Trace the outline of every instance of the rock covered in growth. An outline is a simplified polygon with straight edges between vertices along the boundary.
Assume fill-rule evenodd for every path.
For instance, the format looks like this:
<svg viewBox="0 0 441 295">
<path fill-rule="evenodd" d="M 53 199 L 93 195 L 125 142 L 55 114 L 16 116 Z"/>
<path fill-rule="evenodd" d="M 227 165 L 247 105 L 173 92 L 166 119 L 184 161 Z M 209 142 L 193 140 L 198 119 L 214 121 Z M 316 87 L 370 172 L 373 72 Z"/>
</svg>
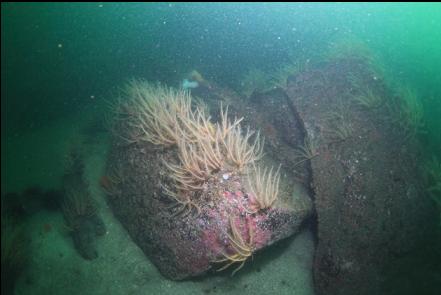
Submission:
<svg viewBox="0 0 441 295">
<path fill-rule="evenodd" d="M 239 270 L 253 253 L 295 233 L 304 219 L 311 211 L 311 202 L 305 192 L 295 194 L 291 175 L 283 169 L 270 168 L 270 159 L 261 159 L 263 144 L 256 134 L 242 129 L 237 118 L 231 122 L 227 117 L 227 111 L 221 110 L 220 122 L 214 124 L 204 112 L 202 104 L 194 108 L 186 94 L 134 81 L 126 92 L 131 99 L 127 104 L 118 106 L 118 111 L 125 120 L 117 120 L 113 130 L 117 135 L 109 155 L 106 179 L 110 180 L 106 185 L 109 201 L 115 214 L 126 228 L 133 239 L 155 264 L 163 275 L 171 279 L 178 280 L 202 274 L 211 269 L 218 270 L 231 269 L 233 273 Z M 160 104 L 165 112 L 157 111 Z"/>
<path fill-rule="evenodd" d="M 94 259 L 98 257 L 98 252 L 96 248 L 96 241 L 97 237 L 104 235 L 107 230 L 101 218 L 97 213 L 97 208 L 91 195 L 89 189 L 88 184 L 84 178 L 84 165 L 82 156 L 77 149 L 73 149 L 69 157 L 69 163 L 63 178 L 63 197 L 61 201 L 61 208 L 74 243 L 75 248 L 82 257 L 89 260 Z"/>
<path fill-rule="evenodd" d="M 422 191 L 420 176 L 418 172 L 419 152 L 413 137 L 417 128 L 398 115 L 402 114 L 400 99 L 389 92 L 384 84 L 362 59 L 349 59 L 331 63 L 323 67 L 304 72 L 290 78 L 288 82 L 287 94 L 304 125 L 306 135 L 313 144 L 317 156 L 311 159 L 312 185 L 318 222 L 318 243 L 315 256 L 314 272 L 317 294 L 387 294 L 384 283 L 391 278 L 384 271 L 399 257 L 410 251 L 430 237 L 431 220 L 435 220 L 433 207 Z"/>
</svg>

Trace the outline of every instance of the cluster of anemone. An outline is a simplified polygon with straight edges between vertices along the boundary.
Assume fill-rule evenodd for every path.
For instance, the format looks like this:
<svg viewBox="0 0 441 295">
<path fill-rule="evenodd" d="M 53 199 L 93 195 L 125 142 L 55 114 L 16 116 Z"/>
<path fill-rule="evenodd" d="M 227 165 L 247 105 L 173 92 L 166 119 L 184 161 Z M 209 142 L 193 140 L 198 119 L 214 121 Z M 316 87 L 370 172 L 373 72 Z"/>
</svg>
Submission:
<svg viewBox="0 0 441 295">
<path fill-rule="evenodd" d="M 190 95 L 187 91 L 174 89 L 140 80 L 132 80 L 125 86 L 125 95 L 127 99 L 123 108 L 128 117 L 129 127 L 135 130 L 136 137 L 129 141 L 146 141 L 166 148 L 177 147 L 179 161 L 175 163 L 168 161 L 163 161 L 170 172 L 172 186 L 163 186 L 164 192 L 185 208 L 200 210 L 192 198 L 193 192 L 202 190 L 205 182 L 216 173 L 220 171 L 235 171 L 246 174 L 250 167 L 255 167 L 249 177 L 251 189 L 262 209 L 271 206 L 277 198 L 280 175 L 278 171 L 256 168 L 255 164 L 263 155 L 263 149 L 264 143 L 259 134 L 249 129 L 243 130 L 240 124 L 243 118 L 228 119 L 228 107 L 220 109 L 220 122 L 213 123 L 203 103 L 194 104 Z"/>
<path fill-rule="evenodd" d="M 280 169 L 267 168 L 263 169 L 256 164 L 263 156 L 264 141 L 260 138 L 261 133 L 242 128 L 240 124 L 243 118 L 235 118 L 231 121 L 228 117 L 228 107 L 220 109 L 219 122 L 213 122 L 204 104 L 200 102 L 194 103 L 189 93 L 184 90 L 177 90 L 139 80 L 133 80 L 126 84 L 124 101 L 118 105 L 117 112 L 123 116 L 125 124 L 129 128 L 123 137 L 130 143 L 147 142 L 164 149 L 176 149 L 178 158 L 172 159 L 162 159 L 163 164 L 169 172 L 170 183 L 162 185 L 162 191 L 175 201 L 173 207 L 178 206 L 179 210 L 173 210 L 174 215 L 193 212 L 201 213 L 201 193 L 211 178 L 231 172 L 242 175 L 246 175 L 249 194 L 256 202 L 256 206 L 245 213 L 254 214 L 263 209 L 272 207 L 278 196 L 279 191 Z M 254 250 L 253 243 L 253 231 L 249 226 L 246 240 L 230 217 L 230 230 L 231 234 L 227 233 L 231 245 L 230 253 L 222 253 L 224 258 L 216 262 L 227 262 L 221 271 L 236 263 L 241 263 L 234 273 L 242 267 L 246 260 L 251 257 Z"/>
<path fill-rule="evenodd" d="M 229 221 L 230 225 L 231 233 L 232 234 L 226 233 L 229 239 L 231 247 L 233 250 L 233 254 L 229 254 L 224 252 L 222 253 L 223 257 L 222 259 L 215 261 L 218 263 L 225 263 L 225 265 L 216 271 L 221 271 L 226 269 L 232 265 L 236 263 L 240 263 L 238 267 L 232 272 L 232 276 L 233 275 L 242 268 L 249 257 L 251 257 L 255 249 L 254 250 L 253 244 L 254 234 L 251 226 L 248 227 L 248 239 L 245 239 L 242 235 L 239 228 L 235 223 L 233 218 L 230 217 Z"/>
</svg>

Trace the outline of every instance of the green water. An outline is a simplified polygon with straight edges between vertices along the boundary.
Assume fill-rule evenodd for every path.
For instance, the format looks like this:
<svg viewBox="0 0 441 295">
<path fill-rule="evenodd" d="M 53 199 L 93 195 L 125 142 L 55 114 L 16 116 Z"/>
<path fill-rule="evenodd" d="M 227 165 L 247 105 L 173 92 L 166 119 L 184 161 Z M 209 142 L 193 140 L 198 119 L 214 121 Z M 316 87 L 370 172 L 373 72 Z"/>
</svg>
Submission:
<svg viewBox="0 0 441 295">
<path fill-rule="evenodd" d="M 61 164 L 65 150 L 77 128 L 86 120 L 102 120 L 106 111 L 106 99 L 115 96 L 119 86 L 129 78 L 138 77 L 178 87 L 187 73 L 196 68 L 206 79 L 239 91 L 244 76 L 253 68 L 265 73 L 271 72 L 294 60 L 305 67 L 317 65 L 329 59 L 335 45 L 343 43 L 366 50 L 389 87 L 410 89 L 416 93 L 424 114 L 424 129 L 418 136 L 428 160 L 437 157 L 441 162 L 441 5 L 437 3 L 369 3 L 307 4 L 221 3 L 213 4 L 191 3 L 111 3 L 51 4 L 1 3 L 1 99 L 2 193 L 23 191 L 27 187 L 38 185 L 48 190 L 59 187 L 63 168 Z M 100 139 L 95 138 L 97 147 Z"/>
<path fill-rule="evenodd" d="M 441 26 L 440 19 L 441 7 L 438 3 L 425 4 L 191 4 L 84 4 L 4 4 L 2 11 L 2 86 L 2 130 L 18 129 L 23 130 L 47 123 L 51 119 L 91 103 L 90 95 L 102 100 L 113 87 L 128 77 L 137 77 L 177 83 L 185 71 L 195 68 L 211 79 L 232 84 L 250 67 L 273 68 L 285 62 L 288 54 L 313 59 L 339 37 L 355 36 L 376 54 L 389 75 L 399 82 L 417 89 L 427 110 L 427 118 L 437 143 L 440 143 L 438 115 L 441 79 L 439 71 L 441 67 Z"/>
</svg>

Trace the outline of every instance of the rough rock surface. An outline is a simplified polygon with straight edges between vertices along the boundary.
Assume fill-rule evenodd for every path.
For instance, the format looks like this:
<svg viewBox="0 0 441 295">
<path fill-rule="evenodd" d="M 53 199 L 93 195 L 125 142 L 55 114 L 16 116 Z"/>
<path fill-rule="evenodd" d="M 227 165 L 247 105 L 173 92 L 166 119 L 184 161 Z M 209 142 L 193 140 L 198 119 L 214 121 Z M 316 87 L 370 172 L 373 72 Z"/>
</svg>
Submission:
<svg viewBox="0 0 441 295">
<path fill-rule="evenodd" d="M 293 107 L 303 123 L 307 135 L 314 143 L 317 156 L 311 159 L 312 185 L 318 225 L 318 241 L 314 266 L 315 286 L 318 294 L 386 294 L 383 283 L 388 279 L 383 270 L 397 258 L 414 249 L 429 237 L 435 213 L 428 197 L 424 194 L 418 169 L 420 157 L 417 143 L 393 119 L 398 111 L 393 103 L 396 98 L 363 60 L 349 59 L 334 62 L 318 69 L 306 71 L 290 78 L 288 82 L 287 93 Z M 370 108 L 364 107 L 354 99 L 362 91 L 361 87 L 367 87 L 382 99 L 378 105 Z"/>
<path fill-rule="evenodd" d="M 318 294 L 390 294 L 386 282 L 402 277 L 387 273 L 390 268 L 429 239 L 437 240 L 435 230 L 436 211 L 429 198 L 424 195 L 418 168 L 421 155 L 418 144 L 400 124 L 397 95 L 391 92 L 378 74 L 363 59 L 347 58 L 317 66 L 289 78 L 286 89 L 277 88 L 263 93 L 254 92 L 248 99 L 213 84 L 194 89 L 192 94 L 212 106 L 220 101 L 230 105 L 229 117 L 244 116 L 244 125 L 260 131 L 266 140 L 266 151 L 268 164 L 282 163 L 282 196 L 272 209 L 250 215 L 245 212 L 253 207 L 253 198 L 249 196 L 244 175 L 230 174 L 224 179 L 225 171 L 221 171 L 208 182 L 201 199 L 200 213 L 172 207 L 175 203 L 163 194 L 161 183 L 167 183 L 167 173 L 160 159 L 176 161 L 176 151 L 155 148 L 147 144 L 124 144 L 116 140 L 109 157 L 107 171 L 109 199 L 115 213 L 128 230 L 134 240 L 152 260 L 164 275 L 173 279 L 180 279 L 201 274 L 210 269 L 220 269 L 224 264 L 215 262 L 224 259 L 223 253 L 234 254 L 228 234 L 233 223 L 245 241 L 256 251 L 294 233 L 306 216 L 308 223 L 316 227 L 317 245 L 314 266 L 315 287 Z M 356 99 L 368 89 L 381 99 L 374 106 L 366 107 Z M 293 180 L 302 184 L 304 195 L 291 195 Z M 219 120 L 217 107 L 211 109 L 211 117 Z M 308 196 L 313 196 L 314 208 L 313 212 Z M 306 147 L 309 155 L 304 154 Z"/>
<path fill-rule="evenodd" d="M 236 257 L 239 261 L 231 266 L 231 272 L 238 268 L 247 256 L 297 232 L 304 219 L 311 213 L 312 203 L 306 191 L 301 194 L 294 194 L 295 183 L 290 171 L 282 168 L 279 197 L 275 204 L 269 208 L 256 212 L 256 201 L 248 188 L 247 175 L 236 171 L 219 171 L 206 182 L 198 198 L 196 206 L 183 206 L 168 196 L 164 189 L 171 182 L 168 176 L 170 172 L 163 162 L 177 163 L 177 148 L 159 148 L 147 142 L 127 144 L 122 140 L 116 139 L 109 155 L 105 187 L 109 196 L 109 201 L 117 217 L 126 228 L 133 239 L 158 268 L 163 275 L 175 281 L 202 274 L 211 269 L 218 270 L 232 261 L 225 256 Z M 278 165 L 267 156 L 263 161 L 270 167 Z M 244 255 L 235 256 L 240 248 L 237 244 L 244 246 Z"/>
</svg>

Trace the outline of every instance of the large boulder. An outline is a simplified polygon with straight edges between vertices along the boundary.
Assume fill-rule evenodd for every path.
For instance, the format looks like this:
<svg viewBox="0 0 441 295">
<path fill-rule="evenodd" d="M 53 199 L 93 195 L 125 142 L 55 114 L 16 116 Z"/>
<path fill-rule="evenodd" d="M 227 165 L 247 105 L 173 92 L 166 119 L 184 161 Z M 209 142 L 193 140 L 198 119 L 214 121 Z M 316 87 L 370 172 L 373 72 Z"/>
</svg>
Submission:
<svg viewBox="0 0 441 295">
<path fill-rule="evenodd" d="M 318 223 L 317 232 L 318 245 L 316 251 L 314 267 L 315 285 L 318 294 L 388 294 L 384 283 L 390 279 L 385 270 L 397 260 L 426 241 L 428 237 L 436 238 L 433 225 L 436 219 L 434 207 L 424 191 L 418 167 L 421 160 L 421 153 L 415 137 L 419 122 L 405 117 L 411 115 L 405 108 L 405 101 L 387 88 L 384 82 L 363 59 L 351 58 L 336 61 L 289 78 L 287 91 L 290 101 L 305 129 L 305 133 L 312 145 L 314 156 L 310 160 L 312 178 L 311 187 L 314 193 L 314 200 Z"/>
<path fill-rule="evenodd" d="M 102 183 L 108 194 L 110 204 L 115 214 L 128 231 L 135 242 L 153 262 L 165 277 L 175 280 L 201 275 L 211 269 L 216 270 L 231 269 L 233 273 L 241 268 L 243 264 L 256 252 L 266 248 L 278 241 L 296 233 L 303 221 L 312 211 L 312 203 L 306 191 L 295 181 L 290 171 L 282 166 L 278 172 L 277 165 L 268 155 L 261 160 L 249 164 L 247 169 L 242 170 L 226 165 L 210 171 L 209 175 L 203 181 L 198 183 L 198 191 L 189 193 L 190 199 L 181 199 L 182 192 L 172 189 L 176 180 L 172 176 L 182 164 L 182 156 L 179 145 L 162 145 L 154 144 L 148 140 L 133 140 L 133 135 L 140 131 L 129 116 L 121 120 L 117 120 L 114 129 L 116 135 L 108 158 L 107 172 Z M 260 182 L 271 191 L 278 190 L 277 199 L 263 207 L 258 204 L 256 191 L 253 187 L 251 174 L 260 174 L 262 178 L 254 181 Z M 212 119 L 207 130 L 216 129 L 217 123 Z M 222 111 L 213 106 L 214 114 Z M 247 145 L 251 146 L 253 141 L 249 137 Z M 228 157 L 223 150 L 222 156 Z"/>
</svg>

